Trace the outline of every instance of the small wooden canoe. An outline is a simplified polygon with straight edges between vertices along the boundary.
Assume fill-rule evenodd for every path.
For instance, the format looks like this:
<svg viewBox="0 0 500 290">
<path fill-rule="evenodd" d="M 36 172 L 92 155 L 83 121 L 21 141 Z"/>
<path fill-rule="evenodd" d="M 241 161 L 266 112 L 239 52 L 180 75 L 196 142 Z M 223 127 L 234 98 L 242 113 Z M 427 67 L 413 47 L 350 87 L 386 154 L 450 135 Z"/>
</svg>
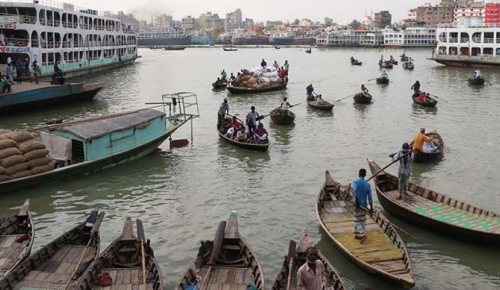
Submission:
<svg viewBox="0 0 500 290">
<path fill-rule="evenodd" d="M 357 60 L 353 61 L 351 61 L 351 65 L 355 65 L 360 66 L 362 65 L 362 62 Z"/>
<path fill-rule="evenodd" d="M 389 78 L 381 77 L 380 77 L 376 79 L 376 83 L 379 84 L 389 84 Z"/>
<path fill-rule="evenodd" d="M 223 51 L 236 51 L 239 49 L 235 48 L 229 48 L 223 47 Z"/>
<path fill-rule="evenodd" d="M 431 97 L 430 96 L 426 98 L 426 101 L 422 102 L 418 100 L 418 96 L 417 94 L 413 94 L 412 99 L 414 103 L 415 104 L 426 107 L 435 107 L 437 104 L 438 103 L 437 100 Z"/>
<path fill-rule="evenodd" d="M 8 275 L 11 270 L 29 256 L 32 248 L 35 236 L 34 226 L 29 207 L 30 205 L 29 199 L 27 199 L 17 213 L 13 217 L 0 217 L 0 258 L 0 280 L 4 276 Z"/>
<path fill-rule="evenodd" d="M 404 288 L 409 289 L 415 285 L 411 261 L 404 243 L 390 222 L 381 213 L 374 209 L 373 213 L 366 216 L 366 240 L 361 242 L 353 237 L 354 221 L 354 198 L 351 186 L 344 186 L 334 180 L 327 170 L 325 176 L 325 181 L 320 191 L 317 202 L 317 216 L 321 226 L 335 246 L 354 263 L 365 270 L 382 278 L 397 284 Z"/>
<path fill-rule="evenodd" d="M 109 274 L 112 283 L 108 289 L 140 289 L 163 290 L 163 280 L 160 267 L 155 259 L 153 250 L 151 247 L 149 239 L 146 240 L 141 220 L 136 219 L 137 238 L 134 234 L 132 221 L 130 217 L 127 217 L 121 236 L 105 249 L 90 265 L 81 277 L 75 289 L 81 290 L 102 289 L 102 286 L 95 283 L 99 278 Z"/>
<path fill-rule="evenodd" d="M 381 67 L 382 68 L 391 69 L 393 68 L 393 64 L 392 64 L 387 61 L 383 61 L 385 62 L 379 63 L 380 68 Z"/>
<path fill-rule="evenodd" d="M 227 89 L 230 93 L 235 94 L 244 94 L 261 93 L 266 92 L 277 91 L 286 89 L 288 80 L 286 78 L 274 84 L 260 88 L 251 88 L 234 86 L 230 83 L 228 84 Z"/>
<path fill-rule="evenodd" d="M 331 111 L 334 107 L 334 103 L 331 103 L 327 101 L 323 100 L 318 104 L 316 100 L 311 100 L 307 99 L 307 102 L 308 106 L 313 107 L 311 108 L 327 111 Z"/>
<path fill-rule="evenodd" d="M 393 60 L 390 60 L 386 62 L 389 63 L 393 65 L 398 65 L 398 61 Z"/>
<path fill-rule="evenodd" d="M 219 137 L 228 143 L 238 147 L 243 148 L 248 150 L 264 152 L 268 150 L 271 144 L 269 140 L 268 139 L 268 143 L 262 143 L 242 142 L 240 141 L 236 138 L 233 139 L 228 137 L 225 133 L 218 128 L 217 129 L 217 130 Z"/>
<path fill-rule="evenodd" d="M 292 257 L 285 256 L 280 272 L 277 274 L 273 281 L 271 290 L 297 290 L 297 273 L 300 267 L 306 263 L 306 249 L 303 249 L 299 246 L 302 244 L 300 240 L 298 245 L 294 251 L 291 251 L 290 247 L 295 247 L 296 243 L 294 241 L 290 241 L 289 247 L 289 255 Z M 344 286 L 340 277 L 333 266 L 328 261 L 320 252 L 318 258 L 323 263 L 325 270 L 325 276 L 326 278 L 324 290 L 341 290 L 348 289 Z M 288 282 L 290 279 L 290 288 L 287 288 Z M 290 253 L 296 253 L 293 257 Z M 292 266 L 290 272 L 290 265 Z M 301 236 L 302 239 L 305 236 Z"/>
<path fill-rule="evenodd" d="M 280 108 L 274 108 L 269 114 L 270 117 L 273 123 L 280 125 L 289 125 L 293 123 L 295 118 L 295 114 L 292 111 L 288 110 L 283 110 Z"/>
<path fill-rule="evenodd" d="M 480 77 L 476 78 L 469 78 L 468 81 L 470 85 L 484 85 L 485 81 L 484 78 Z"/>
<path fill-rule="evenodd" d="M 412 70 L 414 69 L 414 65 L 413 62 L 409 61 L 407 61 L 403 62 L 403 65 L 402 65 L 404 69 Z"/>
<path fill-rule="evenodd" d="M 311 47 L 310 49 L 309 47 L 308 50 L 307 48 L 305 52 L 310 54 L 312 51 Z"/>
<path fill-rule="evenodd" d="M 444 144 L 444 142 L 441 136 L 436 132 L 434 132 L 429 135 L 433 138 L 433 143 L 437 146 L 437 150 L 433 152 L 424 152 L 418 151 L 414 156 L 414 162 L 426 162 L 440 158 L 443 156 Z"/>
<path fill-rule="evenodd" d="M 407 195 L 400 200 L 396 199 L 399 195 L 398 186 L 398 178 L 395 176 L 383 171 L 374 178 L 375 185 L 378 199 L 385 211 L 404 220 L 415 224 L 420 228 L 427 228 L 433 230 L 442 235 L 455 237 L 460 240 L 465 240 L 477 243 L 490 244 L 497 247 L 500 243 L 500 215 L 494 212 L 479 208 L 445 195 L 423 187 L 410 182 L 408 188 Z M 373 161 L 368 161 L 372 173 L 379 172 L 380 166 Z"/>
<path fill-rule="evenodd" d="M 355 94 L 353 98 L 355 103 L 362 104 L 371 104 L 372 100 L 372 98 L 371 94 L 364 92 L 360 92 L 356 94 Z"/>
<path fill-rule="evenodd" d="M 44 246 L 31 256 L 19 264 L 8 274 L 2 279 L 0 279 L 0 289 L 4 290 L 19 289 L 72 289 L 76 286 L 78 278 L 82 275 L 85 270 L 95 258 L 99 252 L 100 237 L 99 236 L 99 228 L 104 216 L 104 212 L 93 211 L 86 220 L 60 236 L 55 240 Z"/>
<path fill-rule="evenodd" d="M 263 272 L 257 258 L 239 232 L 238 225 L 238 218 L 237 213 L 233 210 L 227 222 L 224 221 L 219 224 L 213 241 L 206 241 L 202 242 L 197 255 L 180 277 L 174 290 L 184 290 L 186 286 L 192 285 L 196 285 L 199 290 L 220 289 L 230 289 L 243 290 L 247 289 L 247 285 L 254 285 L 257 289 L 261 290 L 265 289 L 264 284 Z"/>
<path fill-rule="evenodd" d="M 221 89 L 225 89 L 227 86 L 228 82 L 226 81 L 222 81 L 218 80 L 220 81 L 214 81 L 216 82 L 212 83 L 212 87 L 217 90 Z"/>
</svg>

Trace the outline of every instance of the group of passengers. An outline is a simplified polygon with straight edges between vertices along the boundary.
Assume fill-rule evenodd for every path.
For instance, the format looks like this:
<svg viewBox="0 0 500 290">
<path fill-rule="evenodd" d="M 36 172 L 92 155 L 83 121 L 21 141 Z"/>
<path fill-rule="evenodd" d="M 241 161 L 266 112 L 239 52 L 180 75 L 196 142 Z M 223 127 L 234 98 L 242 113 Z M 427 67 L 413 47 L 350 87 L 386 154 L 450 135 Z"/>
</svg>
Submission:
<svg viewBox="0 0 500 290">
<path fill-rule="evenodd" d="M 218 116 L 218 129 L 225 134 L 229 139 L 236 140 L 240 142 L 244 142 L 261 144 L 265 144 L 269 142 L 268 137 L 268 133 L 263 124 L 259 121 L 265 117 L 259 115 L 254 106 L 252 106 L 250 111 L 247 115 L 245 124 L 239 121 L 236 116 L 234 116 L 227 118 L 229 114 L 229 105 L 226 97 L 219 107 Z"/>
</svg>

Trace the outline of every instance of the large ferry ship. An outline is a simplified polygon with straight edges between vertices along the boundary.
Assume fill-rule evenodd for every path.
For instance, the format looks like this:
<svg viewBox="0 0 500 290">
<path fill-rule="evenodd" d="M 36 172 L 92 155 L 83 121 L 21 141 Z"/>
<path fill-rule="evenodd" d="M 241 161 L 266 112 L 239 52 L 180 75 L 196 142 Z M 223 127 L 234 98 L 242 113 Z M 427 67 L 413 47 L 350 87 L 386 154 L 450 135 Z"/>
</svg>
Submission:
<svg viewBox="0 0 500 290">
<path fill-rule="evenodd" d="M 470 23 L 465 22 L 454 27 L 438 27 L 436 32 L 437 34 L 437 45 L 435 50 L 431 59 L 441 64 L 450 66 L 469 67 L 500 67 L 500 26 L 487 26 L 481 23 L 476 22 Z"/>
<path fill-rule="evenodd" d="M 182 31 L 174 29 L 168 29 L 164 30 L 147 30 L 139 32 L 138 37 L 138 42 L 139 46 L 148 46 L 171 45 L 187 45 L 191 44 L 191 37 L 183 33 Z"/>
<path fill-rule="evenodd" d="M 316 38 L 312 35 L 306 35 L 308 34 L 300 35 L 298 36 L 291 33 L 279 33 L 270 36 L 270 43 L 276 45 L 312 45 L 316 44 Z"/>
<path fill-rule="evenodd" d="M 436 28 L 414 27 L 409 27 L 404 30 L 396 31 L 392 29 L 383 29 L 384 45 L 386 47 L 432 47 L 436 45 Z"/>
<path fill-rule="evenodd" d="M 41 77 L 53 75 L 55 63 L 63 72 L 65 77 L 72 77 L 111 68 L 119 67 L 133 62 L 137 57 L 137 39 L 135 33 L 118 19 L 95 10 L 80 8 L 68 3 L 59 3 L 52 1 L 33 0 L 35 1 L 20 1 L 2 2 L 0 6 L 0 71 L 4 72 L 8 62 L 13 61 L 16 65 L 17 72 L 23 77 L 29 77 L 32 70 L 32 64 L 35 59 L 41 70 Z"/>
</svg>

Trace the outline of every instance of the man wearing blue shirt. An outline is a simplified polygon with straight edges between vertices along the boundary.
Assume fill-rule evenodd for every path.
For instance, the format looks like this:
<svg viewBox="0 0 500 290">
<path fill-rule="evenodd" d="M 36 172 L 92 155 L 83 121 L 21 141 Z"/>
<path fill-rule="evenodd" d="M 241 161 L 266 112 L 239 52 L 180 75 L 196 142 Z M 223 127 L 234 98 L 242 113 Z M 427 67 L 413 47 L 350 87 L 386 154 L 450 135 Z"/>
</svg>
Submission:
<svg viewBox="0 0 500 290">
<path fill-rule="evenodd" d="M 366 170 L 362 168 L 359 171 L 359 178 L 353 182 L 353 192 L 355 199 L 355 207 L 354 214 L 355 220 L 354 233 L 354 237 L 363 241 L 366 240 L 366 209 L 368 208 L 368 204 L 370 205 L 369 209 L 370 215 L 373 211 L 372 197 L 370 184 L 365 180 Z"/>
</svg>

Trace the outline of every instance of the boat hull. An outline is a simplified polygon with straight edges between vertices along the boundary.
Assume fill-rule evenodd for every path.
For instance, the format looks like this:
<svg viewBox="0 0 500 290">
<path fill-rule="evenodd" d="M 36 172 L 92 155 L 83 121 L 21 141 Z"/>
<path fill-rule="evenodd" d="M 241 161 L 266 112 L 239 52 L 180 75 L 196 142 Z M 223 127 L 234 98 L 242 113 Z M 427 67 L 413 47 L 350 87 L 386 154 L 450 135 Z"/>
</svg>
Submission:
<svg viewBox="0 0 500 290">
<path fill-rule="evenodd" d="M 282 84 L 274 86 L 259 89 L 255 89 L 242 87 L 236 87 L 229 85 L 228 84 L 227 89 L 230 93 L 235 94 L 248 94 L 259 93 L 277 91 L 286 89 L 287 83 L 288 82 L 283 82 Z"/>
<path fill-rule="evenodd" d="M 379 77 L 381 78 L 377 78 L 376 81 L 377 84 L 389 84 L 389 79 L 387 78 Z"/>
<path fill-rule="evenodd" d="M 307 101 L 308 106 L 312 108 L 325 111 L 329 111 L 333 110 L 335 104 L 324 101 L 322 102 L 325 102 L 319 105 L 315 102 L 317 101 Z"/>
<path fill-rule="evenodd" d="M 414 95 L 413 94 L 412 99 L 414 104 L 425 107 L 432 108 L 436 107 L 437 103 L 438 102 L 434 99 L 430 99 L 432 100 L 428 102 L 422 102 L 418 101 L 417 97 Z"/>
<path fill-rule="evenodd" d="M 169 131 L 154 139 L 144 144 L 139 146 L 108 157 L 92 161 L 84 162 L 64 167 L 60 169 L 56 169 L 40 174 L 8 181 L 0 183 L 1 192 L 6 193 L 23 188 L 52 183 L 59 180 L 105 169 L 127 162 L 139 159 L 150 154 L 170 136 L 178 127 L 173 130 Z"/>
<path fill-rule="evenodd" d="M 270 143 L 266 144 L 250 143 L 244 142 L 240 142 L 236 140 L 233 140 L 227 137 L 222 133 L 218 130 L 217 131 L 218 133 L 220 138 L 226 142 L 232 145 L 249 150 L 263 152 L 267 151 L 269 149 Z"/>
<path fill-rule="evenodd" d="M 372 100 L 371 94 L 369 97 L 366 96 L 362 93 L 356 93 L 353 98 L 355 103 L 362 104 L 371 104 Z"/>
<path fill-rule="evenodd" d="M 485 81 L 484 79 L 480 77 L 481 78 L 468 79 L 468 83 L 471 85 L 484 85 Z"/>
<path fill-rule="evenodd" d="M 448 66 L 458 67 L 477 68 L 496 68 L 500 67 L 500 61 L 490 60 L 481 59 L 480 57 L 467 57 L 467 59 L 460 58 L 456 57 L 444 58 L 437 58 L 435 57 L 428 60 L 433 60 L 441 64 Z"/>
<path fill-rule="evenodd" d="M 42 106 L 46 106 L 56 104 L 74 102 L 91 101 L 99 91 L 103 89 L 104 85 L 103 83 L 87 85 L 79 83 L 69 83 L 71 84 L 59 85 L 47 85 L 39 88 L 35 85 L 27 84 L 31 89 L 23 90 L 18 92 L 14 92 L 6 95 L 0 96 L 0 112 L 12 112 L 23 111 L 27 109 L 35 109 L 39 110 Z"/>
<path fill-rule="evenodd" d="M 295 114 L 289 110 L 285 110 L 275 109 L 269 114 L 271 119 L 273 123 L 280 125 L 289 125 L 293 123 L 295 118 Z"/>
<path fill-rule="evenodd" d="M 496 234 L 491 232 L 479 231 L 455 225 L 434 219 L 418 213 L 414 210 L 410 210 L 392 201 L 379 186 L 379 180 L 381 175 L 387 175 L 388 179 L 392 179 L 397 183 L 397 177 L 382 171 L 375 179 L 375 186 L 378 199 L 385 211 L 392 215 L 415 225 L 420 228 L 428 229 L 442 235 L 464 241 L 481 244 L 489 244 L 498 246 L 500 243 L 500 234 Z M 448 205 L 453 208 L 466 210 L 470 210 L 479 215 L 486 215 L 490 217 L 498 216 L 487 211 L 448 197 L 424 188 L 419 188 L 420 196 L 425 195 L 433 195 L 432 201 L 437 205 Z M 380 171 L 380 167 L 372 161 L 368 161 L 372 173 Z M 409 186 L 410 192 L 414 193 L 411 188 L 418 188 L 418 186 L 410 182 Z M 393 187 L 397 189 L 397 185 Z M 385 180 L 386 184 L 389 181 Z M 449 202 L 445 203 L 446 199 Z"/>
</svg>

